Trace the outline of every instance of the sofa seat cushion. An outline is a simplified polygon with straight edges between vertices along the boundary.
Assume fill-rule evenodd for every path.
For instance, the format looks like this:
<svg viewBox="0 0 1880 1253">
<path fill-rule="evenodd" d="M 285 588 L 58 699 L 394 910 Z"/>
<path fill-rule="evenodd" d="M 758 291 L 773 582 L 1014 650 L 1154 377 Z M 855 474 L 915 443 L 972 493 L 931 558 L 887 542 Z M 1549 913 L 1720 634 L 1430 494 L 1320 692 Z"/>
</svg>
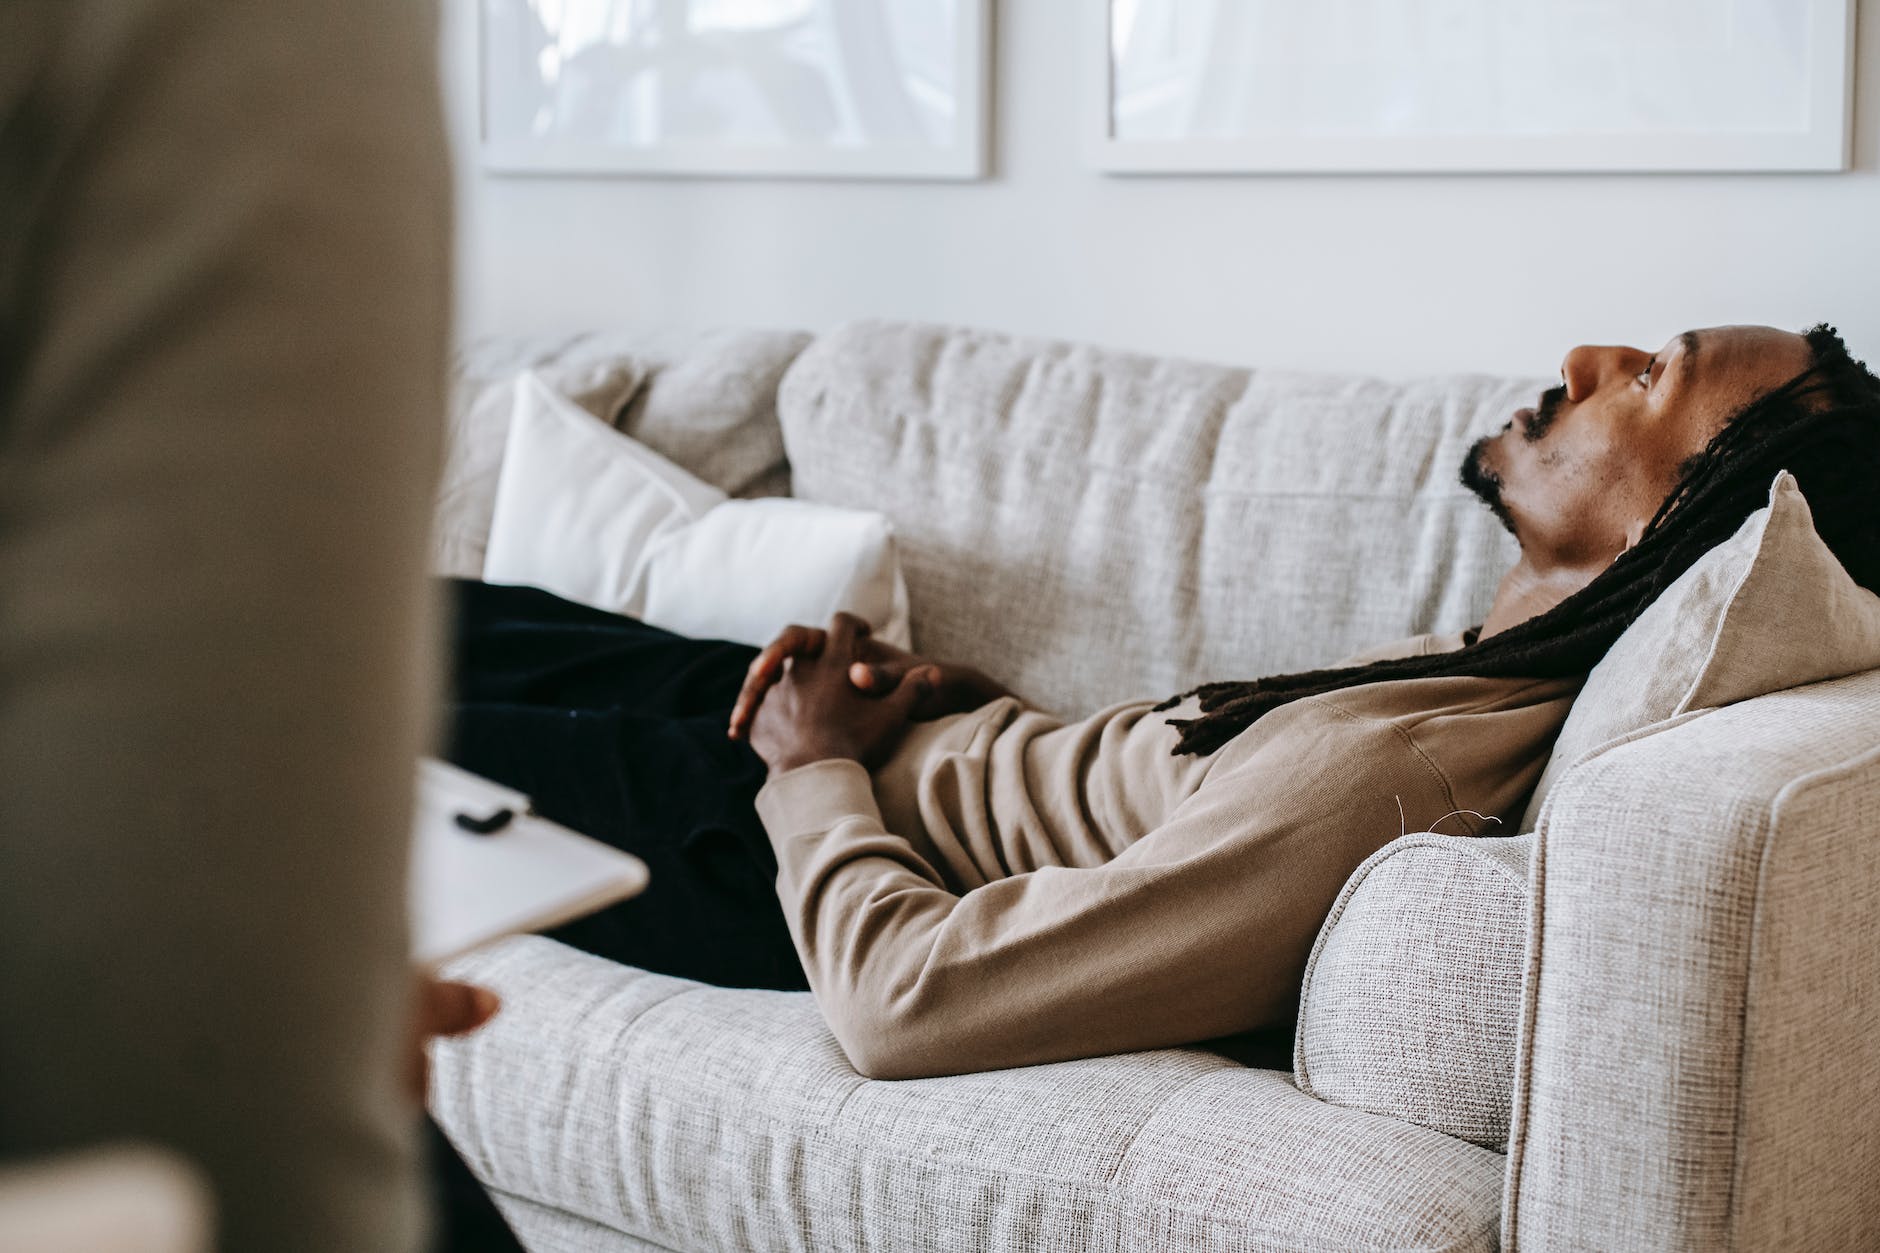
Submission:
<svg viewBox="0 0 1880 1253">
<path fill-rule="evenodd" d="M 1529 916 L 1529 866 L 1534 838 L 1474 838 L 1422 833 L 1395 840 L 1363 863 L 1347 882 L 1322 928 L 1307 966 L 1295 1039 L 1295 1079 L 1302 1090 L 1334 1104 L 1395 1117 L 1488 1147 L 1503 1148 L 1508 1138 Z"/>
<path fill-rule="evenodd" d="M 1245 1067 L 1211 1051 L 1172 1050 L 941 1079 L 892 1082 L 862 1080 L 849 1066 L 809 995 L 720 989 L 623 967 L 539 938 L 520 938 L 456 962 L 449 973 L 496 988 L 504 1011 L 479 1034 L 436 1046 L 432 1103 L 439 1122 L 524 1225 L 551 1217 L 563 1243 L 574 1230 L 624 1234 L 581 1247 L 703 1249 L 1493 1249 L 1505 1161 L 1500 1154 L 1413 1125 L 1329 1105 L 1298 1092 L 1287 1074 Z"/>
</svg>

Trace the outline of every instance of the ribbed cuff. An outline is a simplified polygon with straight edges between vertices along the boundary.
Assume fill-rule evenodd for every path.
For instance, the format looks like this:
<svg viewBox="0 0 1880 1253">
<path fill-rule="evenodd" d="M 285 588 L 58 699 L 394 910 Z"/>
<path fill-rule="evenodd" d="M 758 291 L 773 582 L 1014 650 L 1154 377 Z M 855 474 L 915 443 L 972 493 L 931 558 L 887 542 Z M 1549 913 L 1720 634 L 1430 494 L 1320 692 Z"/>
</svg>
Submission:
<svg viewBox="0 0 1880 1253">
<path fill-rule="evenodd" d="M 868 771 L 855 760 L 833 759 L 811 763 L 772 777 L 757 794 L 755 805 L 761 822 L 773 839 L 823 833 L 844 821 L 864 816 L 880 827 L 882 820 Z"/>
</svg>

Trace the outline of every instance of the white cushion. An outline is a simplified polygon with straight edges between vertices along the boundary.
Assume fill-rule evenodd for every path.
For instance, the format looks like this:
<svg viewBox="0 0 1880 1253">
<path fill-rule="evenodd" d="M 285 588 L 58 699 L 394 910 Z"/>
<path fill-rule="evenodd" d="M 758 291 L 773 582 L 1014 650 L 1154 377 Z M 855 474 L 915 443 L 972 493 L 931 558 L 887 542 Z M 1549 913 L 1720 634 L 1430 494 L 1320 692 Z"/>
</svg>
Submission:
<svg viewBox="0 0 1880 1253">
<path fill-rule="evenodd" d="M 724 494 L 598 420 L 562 396 L 531 371 L 515 380 L 511 421 L 498 483 L 483 572 L 486 582 L 536 585 L 572 600 L 637 616 L 643 612 L 648 571 L 644 559 L 655 538 L 687 525 L 725 499 Z"/>
<path fill-rule="evenodd" d="M 640 329 L 551 336 L 492 336 L 465 345 L 455 354 L 445 459 L 438 491 L 435 567 L 437 573 L 477 577 L 481 572 L 518 372 L 534 369 L 559 394 L 736 499 L 789 493 L 789 476 L 774 405 L 778 379 L 810 337 L 800 332 L 719 329 L 682 331 Z"/>
<path fill-rule="evenodd" d="M 1590 674 L 1567 719 L 1523 821 L 1523 830 L 1534 830 L 1552 785 L 1564 772 L 1608 744 L 1699 710 L 1729 705 L 1768 693 L 1880 667 L 1880 597 L 1856 584 L 1815 531 L 1810 510 L 1793 476 L 1783 471 L 1772 485 L 1769 506 L 1750 515 L 1732 538 L 1714 548 L 1682 575 L 1627 629 Z"/>
<path fill-rule="evenodd" d="M 890 525 L 885 515 L 782 498 L 722 502 L 686 526 L 664 532 L 650 546 L 642 617 L 647 621 L 692 637 L 766 643 L 788 622 L 823 623 L 841 609 L 866 619 L 885 641 L 907 648 L 910 642 L 907 597 Z"/>
<path fill-rule="evenodd" d="M 909 645 L 907 603 L 890 525 L 881 514 L 781 499 L 736 501 L 583 410 L 531 372 L 518 376 L 483 572 L 485 581 L 539 586 L 571 600 L 625 614 L 684 634 L 762 645 L 790 622 L 821 623 L 840 609 L 862 616 L 890 643 Z"/>
</svg>

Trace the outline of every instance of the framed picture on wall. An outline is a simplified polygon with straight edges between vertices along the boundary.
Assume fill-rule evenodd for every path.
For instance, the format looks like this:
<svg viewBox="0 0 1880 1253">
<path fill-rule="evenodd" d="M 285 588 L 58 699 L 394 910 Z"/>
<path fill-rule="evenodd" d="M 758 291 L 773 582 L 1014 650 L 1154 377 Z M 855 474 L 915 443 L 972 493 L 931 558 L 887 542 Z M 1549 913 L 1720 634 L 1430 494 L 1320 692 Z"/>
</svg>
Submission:
<svg viewBox="0 0 1880 1253">
<path fill-rule="evenodd" d="M 479 0 L 479 150 L 484 169 L 503 174 L 548 174 L 969 179 L 985 174 L 990 0 Z"/>
<path fill-rule="evenodd" d="M 1122 173 L 1633 171 L 1834 171 L 1849 166 L 1854 0 L 1281 0 L 1093 0 L 1087 23 L 1088 141 L 1097 168 Z"/>
</svg>

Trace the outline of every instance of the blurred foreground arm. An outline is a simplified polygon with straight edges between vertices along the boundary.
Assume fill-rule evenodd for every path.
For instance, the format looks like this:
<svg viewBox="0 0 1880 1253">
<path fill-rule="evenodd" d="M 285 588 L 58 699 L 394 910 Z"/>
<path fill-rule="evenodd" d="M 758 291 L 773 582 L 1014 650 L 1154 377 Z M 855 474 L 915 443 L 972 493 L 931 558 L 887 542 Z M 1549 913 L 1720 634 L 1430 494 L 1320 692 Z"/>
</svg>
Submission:
<svg viewBox="0 0 1880 1253">
<path fill-rule="evenodd" d="M 406 1058 L 412 1003 L 403 909 L 414 757 L 426 735 L 432 668 L 423 560 L 442 400 L 449 251 L 447 166 L 437 98 L 433 6 L 358 0 L 23 0 L 8 5 L 0 61 L 0 1075 L 0 1157 L 133 1136 L 176 1149 L 207 1171 L 224 1253 L 412 1249 L 420 1229 Z"/>
</svg>

